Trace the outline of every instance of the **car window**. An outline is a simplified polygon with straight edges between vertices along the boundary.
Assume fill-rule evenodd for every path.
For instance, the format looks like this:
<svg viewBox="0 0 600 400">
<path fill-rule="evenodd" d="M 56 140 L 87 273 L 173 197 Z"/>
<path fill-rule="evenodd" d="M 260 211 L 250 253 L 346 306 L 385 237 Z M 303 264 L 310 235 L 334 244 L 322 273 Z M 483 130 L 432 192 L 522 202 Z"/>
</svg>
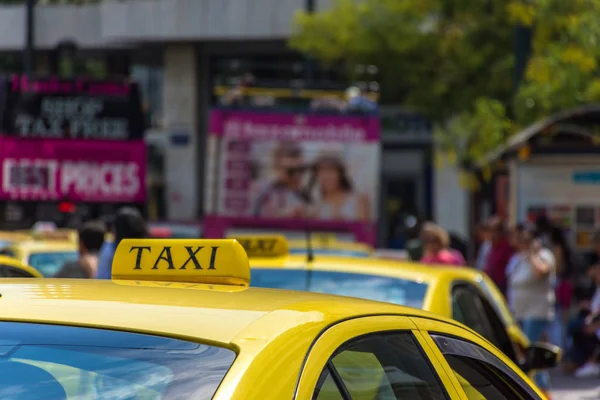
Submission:
<svg viewBox="0 0 600 400">
<path fill-rule="evenodd" d="M 476 287 L 466 284 L 453 286 L 452 304 L 453 318 L 464 324 L 479 333 L 491 342 L 514 361 L 518 361 L 514 346 L 506 330 L 506 326 L 494 307 L 490 303 L 481 291 Z"/>
<path fill-rule="evenodd" d="M 453 318 L 474 330 L 489 340 L 497 346 L 501 344 L 494 333 L 492 325 L 486 313 L 482 302 L 477 293 L 467 287 L 461 285 L 453 288 L 452 293 L 452 308 Z"/>
<path fill-rule="evenodd" d="M 1 322 L 0 328 L 0 398 L 86 399 L 90 398 L 117 399 L 149 399 L 178 398 L 211 399 L 237 355 L 229 349 L 157 336 L 107 330 L 42 324 Z"/>
<path fill-rule="evenodd" d="M 5 265 L 0 265 L 0 277 L 26 278 L 33 277 L 33 275 L 28 272 L 24 270 Z"/>
<path fill-rule="evenodd" d="M 488 282 L 486 279 L 482 279 L 479 283 L 483 290 L 491 300 L 492 306 L 493 306 L 505 325 L 511 325 L 516 324 L 508 308 L 508 306 L 504 297 L 497 287 L 492 287 L 493 283 Z"/>
<path fill-rule="evenodd" d="M 313 395 L 313 400 L 345 400 L 336 383 L 329 367 L 326 367 L 323 371 L 318 381 L 315 391 Z"/>
<path fill-rule="evenodd" d="M 393 303 L 417 308 L 421 308 L 428 288 L 427 284 L 409 280 L 384 276 L 364 274 L 357 274 L 333 271 L 315 271 L 292 269 L 261 269 L 253 268 L 251 274 L 251 286 L 259 287 L 306 291 L 355 297 L 366 299 Z"/>
<path fill-rule="evenodd" d="M 447 398 L 446 392 L 425 355 L 411 333 L 405 332 L 391 332 L 393 333 L 372 334 L 357 338 L 341 346 L 332 356 L 319 381 L 322 385 L 316 387 L 314 399 L 318 399 L 322 388 L 328 380 L 324 375 L 333 374 L 333 378 L 338 377 L 338 392 L 347 394 L 346 398 L 357 399 L 429 399 L 434 400 Z"/>
<path fill-rule="evenodd" d="M 446 359 L 466 394 L 468 399 L 520 400 L 539 400 L 540 398 L 530 386 L 516 373 L 510 367 L 484 348 L 459 338 L 435 334 L 432 338 Z"/>
<path fill-rule="evenodd" d="M 52 277 L 58 273 L 67 262 L 76 261 L 78 257 L 78 253 L 74 251 L 67 252 L 44 252 L 34 253 L 30 255 L 27 264 L 33 267 L 46 277 Z"/>
</svg>

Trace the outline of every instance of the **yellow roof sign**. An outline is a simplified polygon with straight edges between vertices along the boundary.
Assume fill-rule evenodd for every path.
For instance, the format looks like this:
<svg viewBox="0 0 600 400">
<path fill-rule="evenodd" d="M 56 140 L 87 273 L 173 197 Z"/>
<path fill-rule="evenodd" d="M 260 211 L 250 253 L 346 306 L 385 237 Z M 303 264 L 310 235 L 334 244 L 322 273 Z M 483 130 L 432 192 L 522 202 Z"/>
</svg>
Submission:
<svg viewBox="0 0 600 400">
<path fill-rule="evenodd" d="M 78 239 L 78 235 L 77 231 L 73 230 L 64 230 L 60 230 L 50 231 L 44 231 L 32 232 L 32 236 L 38 240 L 53 241 L 68 241 L 72 242 L 77 243 Z"/>
<path fill-rule="evenodd" d="M 242 245 L 249 257 L 281 257 L 289 254 L 289 250 L 288 243 L 285 237 L 281 235 L 258 236 L 254 235 L 245 236 L 239 235 L 235 239 Z"/>
<path fill-rule="evenodd" d="M 112 272 L 112 280 L 122 280 L 199 283 L 248 286 L 250 281 L 250 270 L 248 258 L 244 249 L 235 239 L 211 239 L 207 240 L 195 239 L 124 239 L 119 243 L 113 259 Z"/>
</svg>

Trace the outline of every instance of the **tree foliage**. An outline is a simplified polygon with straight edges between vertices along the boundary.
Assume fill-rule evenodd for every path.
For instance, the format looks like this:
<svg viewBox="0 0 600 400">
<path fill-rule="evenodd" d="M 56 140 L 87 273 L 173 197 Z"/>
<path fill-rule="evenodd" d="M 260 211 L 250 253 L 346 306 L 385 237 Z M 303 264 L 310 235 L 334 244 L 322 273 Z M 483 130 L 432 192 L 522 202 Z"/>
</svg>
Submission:
<svg viewBox="0 0 600 400">
<path fill-rule="evenodd" d="M 458 161 L 475 161 L 497 146 L 518 129 L 544 116 L 564 108 L 600 100 L 600 80 L 598 63 L 600 54 L 600 0 L 491 0 L 483 1 L 461 0 L 335 0 L 332 8 L 313 14 L 300 13 L 297 18 L 298 31 L 290 41 L 291 46 L 324 62 L 344 61 L 349 64 L 367 63 L 379 66 L 382 99 L 414 108 L 437 122 L 440 145 L 456 153 Z M 532 51 L 524 79 L 516 91 L 514 79 L 514 27 L 518 24 L 531 27 L 533 36 Z"/>
</svg>

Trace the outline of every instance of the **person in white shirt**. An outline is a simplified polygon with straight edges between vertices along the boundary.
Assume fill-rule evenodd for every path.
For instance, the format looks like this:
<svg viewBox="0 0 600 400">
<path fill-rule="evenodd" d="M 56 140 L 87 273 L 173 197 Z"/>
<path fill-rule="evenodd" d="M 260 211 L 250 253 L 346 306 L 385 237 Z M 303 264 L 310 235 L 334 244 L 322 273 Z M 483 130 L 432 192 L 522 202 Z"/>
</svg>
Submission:
<svg viewBox="0 0 600 400">
<path fill-rule="evenodd" d="M 555 317 L 555 295 L 554 286 L 556 262 L 552 251 L 543 247 L 535 228 L 527 225 L 519 225 L 515 231 L 515 241 L 517 252 L 507 267 L 507 277 L 509 292 L 509 303 L 513 311 L 515 318 L 520 324 L 524 332 L 531 342 L 542 341 Z M 535 382 L 542 391 L 546 392 L 550 391 L 550 377 L 547 371 L 535 374 Z"/>
</svg>

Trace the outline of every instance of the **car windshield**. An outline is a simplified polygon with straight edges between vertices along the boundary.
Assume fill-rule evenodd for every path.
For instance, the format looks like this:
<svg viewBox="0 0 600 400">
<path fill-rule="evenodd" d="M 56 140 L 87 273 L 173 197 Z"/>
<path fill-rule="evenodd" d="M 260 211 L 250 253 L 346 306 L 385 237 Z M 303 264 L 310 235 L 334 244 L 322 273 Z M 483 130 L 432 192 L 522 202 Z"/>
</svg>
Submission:
<svg viewBox="0 0 600 400">
<path fill-rule="evenodd" d="M 52 277 L 58 273 L 65 263 L 77 260 L 78 256 L 78 253 L 74 251 L 67 251 L 63 252 L 40 252 L 31 254 L 26 262 L 31 266 L 40 272 L 45 277 Z"/>
<path fill-rule="evenodd" d="M 211 399 L 237 355 L 229 349 L 156 336 L 107 330 L 41 324 L 0 322 L 0 398 L 71 400 L 96 398 L 116 400 L 127 399 Z"/>
<path fill-rule="evenodd" d="M 350 273 L 331 271 L 316 271 L 285 269 L 262 269 L 254 268 L 251 273 L 251 286 L 257 287 L 307 291 L 355 297 L 366 299 L 393 303 L 417 308 L 421 308 L 428 288 L 427 284 L 404 279 L 375 275 Z"/>
</svg>

